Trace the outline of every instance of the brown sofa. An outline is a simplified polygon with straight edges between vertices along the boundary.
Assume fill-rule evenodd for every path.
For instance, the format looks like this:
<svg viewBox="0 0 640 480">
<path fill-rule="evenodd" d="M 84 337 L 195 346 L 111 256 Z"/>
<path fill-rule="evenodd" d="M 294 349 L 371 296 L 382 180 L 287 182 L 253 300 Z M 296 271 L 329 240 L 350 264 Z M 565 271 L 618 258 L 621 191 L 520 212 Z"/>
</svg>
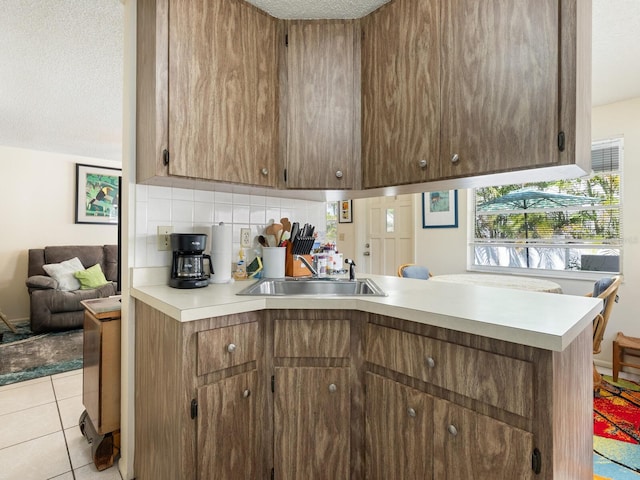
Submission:
<svg viewBox="0 0 640 480">
<path fill-rule="evenodd" d="M 87 299 L 106 297 L 116 294 L 118 269 L 118 252 L 117 245 L 106 245 L 102 246 L 49 246 L 42 249 L 29 249 L 28 254 L 28 278 L 26 282 L 30 297 L 30 316 L 31 330 L 35 333 L 63 330 L 82 327 L 83 321 L 83 307 L 80 302 Z M 95 289 L 68 291 L 57 290 L 57 282 L 44 271 L 43 265 L 60 263 L 78 256 L 85 269 L 99 263 L 105 276 L 111 282 Z"/>
</svg>

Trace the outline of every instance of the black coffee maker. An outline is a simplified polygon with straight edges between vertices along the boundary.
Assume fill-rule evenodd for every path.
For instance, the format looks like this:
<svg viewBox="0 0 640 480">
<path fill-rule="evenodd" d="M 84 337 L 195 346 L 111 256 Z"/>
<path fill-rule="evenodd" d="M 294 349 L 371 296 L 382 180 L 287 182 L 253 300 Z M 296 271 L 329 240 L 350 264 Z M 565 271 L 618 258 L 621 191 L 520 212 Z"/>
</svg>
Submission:
<svg viewBox="0 0 640 480">
<path fill-rule="evenodd" d="M 174 233 L 170 235 L 173 252 L 173 257 L 170 282 L 169 280 L 169 286 L 176 288 L 196 288 L 208 286 L 211 270 L 211 256 L 202 253 L 206 247 L 207 234 L 186 234 Z M 205 258 L 209 263 L 209 272 L 205 272 L 204 265 Z"/>
</svg>

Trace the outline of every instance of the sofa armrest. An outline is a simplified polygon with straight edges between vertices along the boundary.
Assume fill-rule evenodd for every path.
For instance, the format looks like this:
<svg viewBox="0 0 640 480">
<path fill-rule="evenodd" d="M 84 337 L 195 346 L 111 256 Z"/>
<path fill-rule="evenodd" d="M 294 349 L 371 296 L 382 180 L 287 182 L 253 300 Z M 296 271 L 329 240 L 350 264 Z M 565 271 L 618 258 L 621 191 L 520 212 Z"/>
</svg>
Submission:
<svg viewBox="0 0 640 480">
<path fill-rule="evenodd" d="M 26 281 L 26 286 L 30 289 L 57 289 L 59 283 L 53 278 L 48 276 L 42 275 L 35 275 L 30 277 Z"/>
</svg>

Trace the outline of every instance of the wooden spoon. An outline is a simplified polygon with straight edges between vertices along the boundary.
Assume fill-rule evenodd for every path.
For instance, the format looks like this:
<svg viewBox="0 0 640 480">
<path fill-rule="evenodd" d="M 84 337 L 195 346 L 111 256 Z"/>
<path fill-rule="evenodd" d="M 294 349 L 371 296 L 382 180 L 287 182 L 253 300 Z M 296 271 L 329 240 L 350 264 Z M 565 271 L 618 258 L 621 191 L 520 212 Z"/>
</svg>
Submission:
<svg viewBox="0 0 640 480">
<path fill-rule="evenodd" d="M 279 246 L 283 229 L 282 225 L 277 223 L 276 223 L 269 225 L 265 230 L 265 234 L 268 235 L 273 235 L 275 238 L 275 242 L 276 242 L 274 246 Z"/>
</svg>

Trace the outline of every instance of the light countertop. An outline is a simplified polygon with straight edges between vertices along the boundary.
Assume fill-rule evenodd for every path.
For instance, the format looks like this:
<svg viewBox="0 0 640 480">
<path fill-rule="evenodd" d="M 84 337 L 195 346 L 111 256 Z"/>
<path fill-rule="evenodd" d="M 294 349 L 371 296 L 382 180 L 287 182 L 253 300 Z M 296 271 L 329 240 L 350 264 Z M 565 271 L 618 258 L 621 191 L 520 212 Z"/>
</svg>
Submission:
<svg viewBox="0 0 640 480">
<path fill-rule="evenodd" d="M 204 288 L 190 289 L 174 289 L 167 285 L 167 270 L 162 268 L 133 269 L 131 296 L 181 322 L 267 309 L 333 309 L 356 310 L 383 315 L 525 345 L 555 351 L 563 351 L 587 326 L 591 327 L 593 319 L 602 307 L 602 300 L 579 296 L 525 291 L 521 290 L 373 275 L 359 275 L 371 279 L 389 295 L 385 297 L 330 297 L 298 296 L 272 297 L 235 295 L 254 281 L 250 280 L 226 284 L 212 284 Z"/>
</svg>

